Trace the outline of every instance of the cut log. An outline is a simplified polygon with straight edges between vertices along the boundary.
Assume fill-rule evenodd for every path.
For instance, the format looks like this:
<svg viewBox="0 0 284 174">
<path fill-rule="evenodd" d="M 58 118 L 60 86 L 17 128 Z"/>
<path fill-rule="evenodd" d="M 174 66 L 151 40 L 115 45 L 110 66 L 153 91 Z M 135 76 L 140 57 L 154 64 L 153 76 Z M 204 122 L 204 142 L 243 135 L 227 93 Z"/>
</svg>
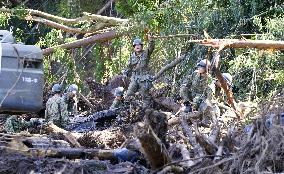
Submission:
<svg viewBox="0 0 284 174">
<path fill-rule="evenodd" d="M 161 167 L 170 162 L 169 154 L 166 148 L 161 141 L 154 132 L 151 126 L 143 124 L 144 123 L 139 123 L 135 129 L 135 133 L 140 142 L 141 146 L 141 150 L 144 155 L 149 162 L 151 166 L 152 169 L 156 169 Z"/>
<path fill-rule="evenodd" d="M 75 136 L 73 136 L 71 132 L 65 130 L 57 126 L 52 123 L 50 123 L 46 125 L 46 129 L 50 132 L 57 133 L 62 133 L 63 135 L 73 147 L 81 147 L 81 146 L 78 142 Z"/>
<path fill-rule="evenodd" d="M 28 137 L 22 140 L 22 141 L 27 147 L 32 148 L 70 148 L 70 144 L 67 142 L 63 140 L 54 140 L 48 137 L 40 136 L 34 136 L 32 137 Z"/>
<path fill-rule="evenodd" d="M 34 135 L 26 134 L 28 135 L 22 134 L 16 134 L 9 136 L 11 135 L 6 134 L 2 134 L 1 136 L 0 134 L 0 146 L 4 146 L 15 149 L 22 150 L 26 150 L 29 148 L 66 148 L 70 147 L 69 143 L 63 140 L 54 140 L 49 137 L 43 135 L 33 134 Z"/>
</svg>

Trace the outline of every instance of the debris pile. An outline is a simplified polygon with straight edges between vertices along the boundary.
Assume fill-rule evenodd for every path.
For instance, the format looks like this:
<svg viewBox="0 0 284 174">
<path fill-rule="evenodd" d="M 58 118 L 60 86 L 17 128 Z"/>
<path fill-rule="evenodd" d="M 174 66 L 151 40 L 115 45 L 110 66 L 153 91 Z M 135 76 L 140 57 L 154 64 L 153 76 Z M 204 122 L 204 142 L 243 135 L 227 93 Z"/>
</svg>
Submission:
<svg viewBox="0 0 284 174">
<path fill-rule="evenodd" d="M 107 120 L 99 120 L 94 130 L 83 133 L 68 131 L 49 124 L 42 126 L 41 134 L 31 134 L 23 132 L 18 134 L 11 134 L 1 133 L 0 162 L 6 164 L 0 166 L 0 173 L 53 173 L 57 172 L 68 173 L 155 173 L 161 174 L 166 173 L 259 173 L 264 172 L 269 173 L 284 172 L 284 140 L 284 122 L 281 116 L 284 111 L 284 97 L 275 97 L 268 101 L 264 101 L 257 106 L 258 110 L 253 117 L 244 116 L 239 120 L 234 111 L 230 110 L 224 113 L 222 117 L 216 119 L 210 127 L 199 125 L 199 113 L 185 113 L 177 111 L 167 112 L 154 108 L 141 108 L 139 102 L 135 102 L 128 108 L 121 111 L 116 118 L 108 120 L 106 124 L 102 124 Z"/>
</svg>

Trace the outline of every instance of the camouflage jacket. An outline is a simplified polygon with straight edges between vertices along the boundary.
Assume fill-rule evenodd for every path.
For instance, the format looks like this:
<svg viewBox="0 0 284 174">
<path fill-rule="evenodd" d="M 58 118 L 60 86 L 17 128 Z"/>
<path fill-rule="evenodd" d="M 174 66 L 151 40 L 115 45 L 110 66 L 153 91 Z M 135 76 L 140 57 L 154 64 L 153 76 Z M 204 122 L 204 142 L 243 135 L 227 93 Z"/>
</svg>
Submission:
<svg viewBox="0 0 284 174">
<path fill-rule="evenodd" d="M 210 75 L 206 76 L 202 76 L 197 72 L 199 71 L 194 71 L 191 76 L 188 77 L 190 78 L 187 78 L 184 84 L 186 85 L 190 92 L 193 103 L 199 103 L 203 101 L 207 100 L 211 101 L 213 96 L 213 90 L 211 86 L 209 85 L 212 83 L 212 79 Z"/>
<path fill-rule="evenodd" d="M 149 68 L 148 64 L 149 64 L 150 57 L 154 49 L 154 41 L 150 41 L 147 49 L 142 51 L 138 56 L 135 52 L 132 53 L 128 62 L 128 65 L 126 69 L 127 75 L 130 73 L 132 73 L 132 78 L 136 77 L 138 78 L 149 74 Z"/>
<path fill-rule="evenodd" d="M 49 99 L 46 104 L 46 109 L 45 116 L 46 120 L 52 122 L 56 125 L 63 128 L 68 124 L 69 120 L 67 108 L 67 106 L 63 99 L 60 95 L 56 94 L 53 97 L 49 98 Z"/>
<path fill-rule="evenodd" d="M 77 94 L 72 94 L 72 95 L 71 97 L 68 93 L 64 93 L 63 97 L 64 101 L 65 102 L 67 106 L 67 110 L 69 115 L 77 115 L 77 111 L 78 99 L 76 95 Z"/>
<path fill-rule="evenodd" d="M 110 108 L 111 109 L 121 108 L 125 105 L 124 104 L 123 100 L 119 100 L 115 98 Z"/>
<path fill-rule="evenodd" d="M 5 127 L 5 131 L 9 133 L 17 133 L 22 131 L 30 127 L 34 123 L 26 121 L 22 118 L 21 118 L 18 116 L 14 115 L 10 117 L 6 120 L 4 127 Z"/>
</svg>

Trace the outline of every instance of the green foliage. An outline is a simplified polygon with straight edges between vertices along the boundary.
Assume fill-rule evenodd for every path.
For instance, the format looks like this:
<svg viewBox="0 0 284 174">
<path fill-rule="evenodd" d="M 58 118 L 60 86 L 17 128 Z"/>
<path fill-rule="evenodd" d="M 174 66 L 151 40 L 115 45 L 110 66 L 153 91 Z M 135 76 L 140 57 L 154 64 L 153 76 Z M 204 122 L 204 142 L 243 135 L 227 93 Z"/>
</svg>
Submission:
<svg viewBox="0 0 284 174">
<path fill-rule="evenodd" d="M 10 15 L 6 13 L 2 12 L 0 12 L 0 27 L 2 28 L 6 28 L 6 27 L 8 24 L 9 18 L 10 20 Z"/>
<path fill-rule="evenodd" d="M 147 48 L 147 39 L 146 34 L 150 32 L 156 35 L 165 36 L 179 34 L 192 34 L 195 36 L 159 39 L 155 39 L 156 47 L 151 59 L 151 68 L 153 73 L 157 72 L 166 64 L 183 54 L 187 55 L 186 59 L 175 69 L 166 73 L 163 80 L 175 88 L 171 91 L 178 90 L 179 84 L 187 74 L 194 70 L 194 66 L 199 59 L 212 57 L 212 50 L 207 47 L 198 45 L 190 42 L 191 39 L 218 38 L 242 38 L 239 34 L 257 34 L 246 38 L 256 39 L 284 40 L 284 26 L 283 8 L 278 0 L 253 0 L 249 1 L 239 0 L 168 0 L 124 0 L 115 2 L 116 9 L 120 16 L 130 19 L 130 23 L 125 27 L 132 26 L 132 34 L 104 43 L 96 44 L 85 54 L 90 46 L 68 51 L 59 49 L 44 61 L 46 82 L 51 83 L 58 80 L 67 73 L 66 83 L 83 83 L 85 78 L 92 77 L 101 82 L 105 82 L 112 76 L 119 73 L 124 68 L 133 49 L 131 45 L 132 39 L 136 37 L 142 38 Z M 234 91 L 238 100 L 253 100 L 268 96 L 273 91 L 284 84 L 284 74 L 283 70 L 284 62 L 282 52 L 270 50 L 266 51 L 251 49 L 225 49 L 222 55 L 222 72 L 230 72 L 234 77 Z M 27 15 L 22 7 L 17 7 L 14 12 L 18 17 L 0 13 L 0 26 L 4 28 L 15 26 L 14 33 L 18 41 L 38 45 L 43 48 L 59 45 L 77 39 L 70 34 L 41 25 L 37 26 L 33 23 L 24 22 L 18 18 Z M 41 7 L 32 3 L 27 3 L 28 8 L 41 8 L 52 14 L 70 18 L 75 18 L 81 16 L 82 12 L 96 13 L 104 5 L 106 1 L 85 0 L 62 0 L 54 2 L 48 2 Z M 88 28 L 90 23 L 85 22 L 75 25 L 75 27 Z M 204 35 L 205 30 L 209 36 Z"/>
<path fill-rule="evenodd" d="M 283 87 L 284 83 L 283 77 L 284 57 L 283 53 L 279 51 L 271 50 L 257 50 L 251 49 L 249 50 L 241 50 L 237 53 L 237 57 L 233 60 L 230 61 L 230 67 L 229 71 L 235 76 L 235 87 L 239 89 L 238 94 L 238 98 L 241 99 L 246 98 L 250 100 L 270 96 L 272 92 L 279 88 Z M 283 16 L 278 16 L 276 17 L 262 19 L 266 21 L 265 25 L 261 22 L 261 18 L 255 18 L 254 21 L 255 26 L 261 31 L 263 32 L 262 35 L 256 35 L 255 38 L 258 39 L 283 40 L 284 35 L 283 30 L 284 25 L 280 22 L 284 20 Z"/>
</svg>

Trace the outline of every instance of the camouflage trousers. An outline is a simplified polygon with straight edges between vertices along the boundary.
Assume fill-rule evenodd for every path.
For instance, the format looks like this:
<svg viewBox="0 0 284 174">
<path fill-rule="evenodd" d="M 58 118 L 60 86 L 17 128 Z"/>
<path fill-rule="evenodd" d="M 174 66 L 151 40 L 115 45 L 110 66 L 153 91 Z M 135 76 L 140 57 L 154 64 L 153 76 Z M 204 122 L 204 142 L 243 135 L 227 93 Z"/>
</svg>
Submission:
<svg viewBox="0 0 284 174">
<path fill-rule="evenodd" d="M 152 86 L 152 82 L 150 80 L 146 79 L 142 79 L 142 80 L 138 77 L 135 77 L 131 78 L 131 81 L 124 97 L 125 99 L 126 100 L 127 100 L 137 92 L 139 92 L 142 97 L 143 103 L 143 107 L 146 107 L 151 105 L 151 98 L 149 93 L 150 89 Z"/>
<path fill-rule="evenodd" d="M 191 99 L 191 95 L 190 95 L 188 87 L 186 85 L 182 85 L 179 92 L 181 97 L 184 101 L 185 102 L 192 100 Z"/>
<path fill-rule="evenodd" d="M 220 116 L 220 110 L 217 104 L 213 104 L 208 102 L 209 101 L 205 101 L 199 104 L 201 105 L 198 106 L 198 110 L 201 114 L 201 125 L 202 125 L 209 127 L 213 122 L 213 125 L 219 124 L 215 122 L 217 122 L 217 121 Z"/>
</svg>

